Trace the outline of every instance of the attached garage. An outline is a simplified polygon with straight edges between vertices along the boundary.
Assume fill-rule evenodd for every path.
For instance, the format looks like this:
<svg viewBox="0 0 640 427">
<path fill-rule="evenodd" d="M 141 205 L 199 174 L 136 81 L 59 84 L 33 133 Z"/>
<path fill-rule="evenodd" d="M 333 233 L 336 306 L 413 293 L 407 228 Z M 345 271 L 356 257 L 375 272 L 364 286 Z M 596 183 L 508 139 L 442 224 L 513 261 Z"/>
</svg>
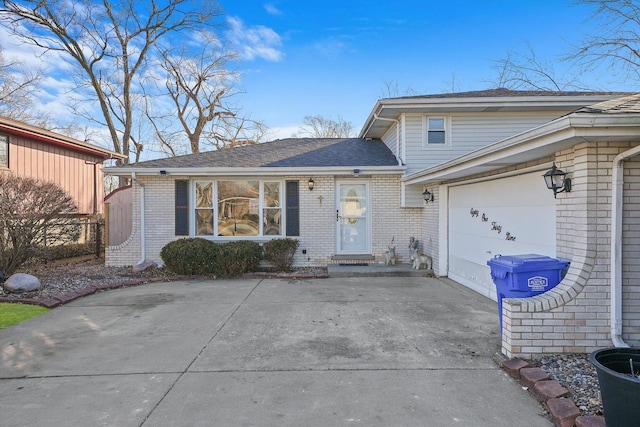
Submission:
<svg viewBox="0 0 640 427">
<path fill-rule="evenodd" d="M 544 170 L 487 181 L 464 183 L 448 187 L 449 210 L 448 251 L 448 276 L 454 280 L 467 286 L 486 296 L 496 300 L 496 294 L 487 261 L 496 255 L 538 254 L 556 257 L 556 204 L 552 193 L 545 187 L 542 177 Z"/>
</svg>

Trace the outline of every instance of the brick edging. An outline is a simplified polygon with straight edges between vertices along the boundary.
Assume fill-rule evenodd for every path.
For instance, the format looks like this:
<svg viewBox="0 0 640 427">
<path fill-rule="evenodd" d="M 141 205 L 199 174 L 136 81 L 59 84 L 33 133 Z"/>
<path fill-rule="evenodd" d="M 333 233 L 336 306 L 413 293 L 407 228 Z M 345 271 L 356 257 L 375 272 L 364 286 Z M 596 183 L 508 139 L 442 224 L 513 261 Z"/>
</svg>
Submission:
<svg viewBox="0 0 640 427">
<path fill-rule="evenodd" d="M 78 290 L 69 292 L 49 298 L 18 298 L 0 297 L 0 302 L 13 303 L 18 303 L 42 306 L 51 309 L 70 302 L 82 297 L 90 295 L 100 291 L 136 286 L 149 283 L 166 282 L 176 281 L 189 279 L 189 276 L 174 276 L 170 277 L 157 277 L 134 279 L 121 282 L 109 283 L 88 286 Z"/>
<path fill-rule="evenodd" d="M 518 358 L 503 360 L 501 364 L 502 369 L 521 384 L 523 388 L 527 388 L 532 396 L 536 398 L 539 402 L 545 405 L 550 414 L 555 426 L 562 427 L 606 427 L 604 417 L 599 415 L 593 415 L 583 416 L 578 408 L 569 396 L 569 391 L 557 381 L 550 379 L 550 376 L 543 369 L 532 367 L 525 360 Z"/>
<path fill-rule="evenodd" d="M 29 304 L 41 306 L 51 309 L 75 300 L 79 298 L 93 294 L 100 291 L 136 286 L 149 283 L 166 282 L 192 279 L 196 276 L 172 276 L 168 277 L 153 277 L 127 280 L 122 282 L 108 283 L 88 286 L 84 288 L 69 292 L 50 298 L 18 298 L 0 297 L 0 302 Z M 328 274 L 298 273 L 279 273 L 255 272 L 253 273 L 245 273 L 240 277 L 244 279 L 263 278 L 313 279 L 311 278 L 329 278 Z"/>
</svg>

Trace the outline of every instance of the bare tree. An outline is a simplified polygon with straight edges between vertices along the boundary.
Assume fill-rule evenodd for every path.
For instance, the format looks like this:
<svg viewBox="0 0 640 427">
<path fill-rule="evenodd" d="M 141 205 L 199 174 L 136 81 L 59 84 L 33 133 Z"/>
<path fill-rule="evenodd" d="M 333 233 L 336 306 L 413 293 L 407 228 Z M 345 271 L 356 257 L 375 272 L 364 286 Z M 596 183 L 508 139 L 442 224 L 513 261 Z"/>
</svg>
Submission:
<svg viewBox="0 0 640 427">
<path fill-rule="evenodd" d="M 240 146 L 257 144 L 265 141 L 268 134 L 268 129 L 262 121 L 257 121 L 250 118 L 242 116 L 237 112 L 235 116 L 227 118 L 221 118 L 217 124 L 213 124 L 205 135 L 207 136 L 207 141 L 212 142 L 216 149 L 229 148 Z"/>
<path fill-rule="evenodd" d="M 413 96 L 419 94 L 410 86 L 401 91 L 400 91 L 399 87 L 398 82 L 394 80 L 384 79 L 383 82 L 383 88 L 379 96 L 381 98 L 392 98 L 404 96 Z"/>
<path fill-rule="evenodd" d="M 495 86 L 519 89 L 556 90 L 579 90 L 594 89 L 581 82 L 581 76 L 601 74 L 599 81 L 604 81 L 604 77 L 628 87 L 629 82 L 640 83 L 640 3 L 633 0 L 576 0 L 574 4 L 593 8 L 590 20 L 596 23 L 596 29 L 589 32 L 582 42 L 574 46 L 568 46 L 569 53 L 558 59 L 567 65 L 569 71 L 562 75 L 556 73 L 553 63 L 539 58 L 531 46 L 527 45 L 528 52 L 524 54 L 509 51 L 505 57 L 495 62 L 498 76 Z"/>
<path fill-rule="evenodd" d="M 221 12 L 216 2 L 206 0 L 193 4 L 187 0 L 170 0 L 161 4 L 155 0 L 140 2 L 136 0 L 102 1 L 81 0 L 70 2 L 63 0 L 29 0 L 17 2 L 4 0 L 0 12 L 0 20 L 21 39 L 42 49 L 46 53 L 60 53 L 74 65 L 77 90 L 79 97 L 78 110 L 87 118 L 107 127 L 114 151 L 130 156 L 131 144 L 139 152 L 142 147 L 132 136 L 136 115 L 135 108 L 141 108 L 141 75 L 145 70 L 146 61 L 154 54 L 160 41 L 178 33 L 209 26 Z M 97 100 L 100 112 L 98 117 L 92 109 Z"/>
<path fill-rule="evenodd" d="M 202 32 L 197 35 L 200 42 L 197 53 L 183 45 L 180 49 L 168 49 L 162 52 L 162 60 L 159 64 L 166 76 L 163 92 L 167 94 L 173 107 L 170 111 L 164 107 L 159 113 L 152 103 L 147 102 L 147 114 L 153 126 L 162 151 L 174 156 L 180 153 L 184 145 L 184 135 L 187 134 L 189 153 L 199 153 L 203 147 L 220 148 L 259 142 L 260 136 L 264 134 L 264 126 L 260 123 L 242 116 L 239 109 L 232 104 L 231 100 L 237 93 L 236 86 L 238 74 L 228 69 L 228 63 L 237 58 L 236 54 L 225 48 L 215 36 L 208 32 Z M 174 126 L 177 117 L 181 129 Z"/>
<path fill-rule="evenodd" d="M 603 67 L 608 74 L 612 74 L 621 81 L 634 80 L 637 84 L 640 80 L 640 4 L 632 0 L 577 0 L 577 4 L 595 8 L 590 19 L 600 23 L 597 31 L 590 33 L 581 44 L 573 47 L 573 51 L 565 58 L 592 73 L 597 69 Z"/>
<path fill-rule="evenodd" d="M 12 274 L 26 261 L 40 252 L 48 245 L 69 243 L 75 241 L 80 236 L 77 221 L 72 215 L 78 211 L 72 199 L 61 187 L 54 183 L 44 182 L 28 177 L 21 177 L 11 174 L 0 174 L 0 273 L 6 277 Z"/>
<path fill-rule="evenodd" d="M 318 115 L 313 116 L 306 116 L 304 119 L 304 124 L 301 129 L 299 136 L 307 136 L 319 138 L 346 138 L 353 137 L 355 133 L 353 126 L 350 122 L 345 121 L 339 114 L 336 120 Z"/>
<path fill-rule="evenodd" d="M 575 76 L 557 75 L 554 64 L 548 60 L 538 57 L 530 44 L 526 43 L 527 50 L 526 53 L 522 53 L 514 51 L 508 51 L 504 57 L 495 61 L 494 69 L 496 70 L 497 74 L 496 80 L 492 82 L 492 85 L 499 88 L 507 88 L 517 90 L 526 90 L 559 91 L 571 89 L 579 89 L 583 86 Z"/>
<path fill-rule="evenodd" d="M 43 74 L 43 69 L 30 70 L 18 61 L 12 60 L 8 60 L 5 56 L 0 46 L 0 115 L 14 119 L 26 122 L 43 127 L 47 127 L 49 120 L 46 114 L 37 112 L 34 104 Z"/>
</svg>

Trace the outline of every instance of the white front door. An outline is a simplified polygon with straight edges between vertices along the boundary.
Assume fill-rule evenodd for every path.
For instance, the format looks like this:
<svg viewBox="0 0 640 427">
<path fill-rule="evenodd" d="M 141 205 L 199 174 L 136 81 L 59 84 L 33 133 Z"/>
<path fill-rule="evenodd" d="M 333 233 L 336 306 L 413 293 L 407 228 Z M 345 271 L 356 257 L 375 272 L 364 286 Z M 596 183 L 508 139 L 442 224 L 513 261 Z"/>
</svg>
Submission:
<svg viewBox="0 0 640 427">
<path fill-rule="evenodd" d="M 369 193 L 368 182 L 360 180 L 354 180 L 350 181 L 341 181 L 337 182 L 336 197 L 336 250 L 337 254 L 370 254 L 370 226 L 368 194 Z"/>
</svg>

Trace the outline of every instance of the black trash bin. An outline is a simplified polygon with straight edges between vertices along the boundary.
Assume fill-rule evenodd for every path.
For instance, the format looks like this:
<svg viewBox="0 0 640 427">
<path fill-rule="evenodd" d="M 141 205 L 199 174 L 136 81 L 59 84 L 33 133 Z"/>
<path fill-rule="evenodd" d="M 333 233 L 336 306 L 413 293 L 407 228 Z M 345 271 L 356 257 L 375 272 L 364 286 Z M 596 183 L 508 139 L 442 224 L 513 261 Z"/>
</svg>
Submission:
<svg viewBox="0 0 640 427">
<path fill-rule="evenodd" d="M 640 376 L 640 348 L 608 348 L 594 351 L 590 355 L 590 361 L 596 368 L 600 389 L 605 419 L 607 427 L 635 427 L 640 425 Z"/>
<path fill-rule="evenodd" d="M 496 286 L 499 315 L 500 327 L 502 333 L 502 298 L 519 298 L 535 296 L 545 292 L 560 284 L 570 262 L 536 254 L 524 254 L 507 256 L 498 255 L 486 262 L 491 269 L 491 277 Z"/>
</svg>

